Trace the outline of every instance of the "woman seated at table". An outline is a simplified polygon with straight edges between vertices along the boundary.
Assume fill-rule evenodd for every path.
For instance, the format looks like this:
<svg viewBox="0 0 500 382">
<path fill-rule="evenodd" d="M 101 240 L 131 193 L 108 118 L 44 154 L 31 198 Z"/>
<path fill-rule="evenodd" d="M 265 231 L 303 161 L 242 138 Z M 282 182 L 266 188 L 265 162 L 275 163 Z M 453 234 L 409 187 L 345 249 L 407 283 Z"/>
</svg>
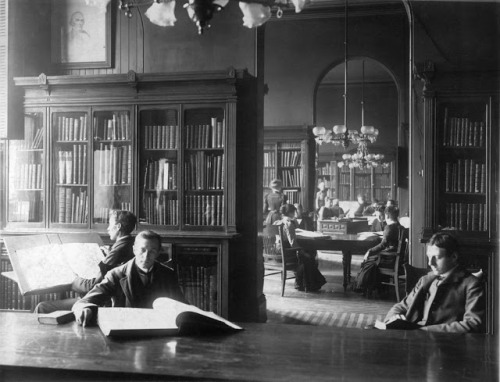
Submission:
<svg viewBox="0 0 500 382">
<path fill-rule="evenodd" d="M 319 211 L 318 216 L 319 220 L 325 220 L 333 218 L 337 218 L 344 214 L 344 213 L 343 209 L 339 206 L 339 201 L 338 199 L 334 199 L 327 196 L 326 198 L 325 196 L 325 206 L 321 207 Z"/>
<path fill-rule="evenodd" d="M 295 289 L 300 291 L 313 292 L 319 291 L 326 282 L 325 278 L 320 272 L 316 263 L 316 251 L 300 249 L 299 254 L 299 265 L 297 270 L 295 273 Z M 283 231 L 286 242 L 282 243 L 277 243 L 278 246 L 282 245 L 286 248 L 294 247 L 295 248 L 299 247 L 296 235 L 297 223 L 295 219 L 295 215 L 296 209 L 294 205 L 290 204 L 283 204 L 280 208 L 282 219 L 273 223 L 275 225 L 283 225 Z"/>
<path fill-rule="evenodd" d="M 294 203 L 294 205 L 296 209 L 295 215 L 295 219 L 297 223 L 297 227 L 295 228 L 298 228 L 309 231 L 314 231 L 314 222 L 313 220 L 306 211 L 305 211 L 300 203 Z"/>
<path fill-rule="evenodd" d="M 370 296 L 372 292 L 377 286 L 377 274 L 379 254 L 382 250 L 387 251 L 396 250 L 398 246 L 399 236 L 399 229 L 400 225 L 398 221 L 399 211 L 396 207 L 391 206 L 385 208 L 385 215 L 386 225 L 383 232 L 383 237 L 381 242 L 367 251 L 365 255 L 353 289 L 366 295 Z"/>
</svg>

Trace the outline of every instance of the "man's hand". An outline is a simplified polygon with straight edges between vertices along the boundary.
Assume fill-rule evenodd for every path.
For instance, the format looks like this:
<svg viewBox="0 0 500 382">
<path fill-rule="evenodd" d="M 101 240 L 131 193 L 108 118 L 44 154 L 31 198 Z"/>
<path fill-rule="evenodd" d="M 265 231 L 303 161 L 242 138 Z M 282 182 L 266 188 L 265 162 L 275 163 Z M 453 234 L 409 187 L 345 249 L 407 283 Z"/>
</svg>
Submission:
<svg viewBox="0 0 500 382">
<path fill-rule="evenodd" d="M 93 315 L 93 314 L 91 309 L 87 307 L 80 310 L 75 311 L 74 313 L 76 321 L 78 324 L 84 326 L 84 327 L 89 325 L 92 319 Z"/>
<path fill-rule="evenodd" d="M 368 257 L 369 257 L 370 253 L 368 250 L 364 256 L 363 260 L 366 261 L 367 261 Z"/>
<path fill-rule="evenodd" d="M 392 322 L 398 319 L 406 321 L 406 316 L 402 314 L 398 314 L 391 316 L 389 319 L 385 320 L 385 324 L 386 323 Z"/>
</svg>

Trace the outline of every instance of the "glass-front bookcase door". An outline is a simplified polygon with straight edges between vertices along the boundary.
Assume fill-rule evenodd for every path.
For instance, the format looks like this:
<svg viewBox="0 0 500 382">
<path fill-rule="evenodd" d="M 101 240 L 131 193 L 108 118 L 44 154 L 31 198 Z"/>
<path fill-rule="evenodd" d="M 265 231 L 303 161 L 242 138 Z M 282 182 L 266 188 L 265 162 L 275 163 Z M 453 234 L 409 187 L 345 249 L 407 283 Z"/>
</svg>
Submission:
<svg viewBox="0 0 500 382">
<path fill-rule="evenodd" d="M 159 226 L 164 229 L 174 229 L 179 227 L 179 184 L 180 180 L 178 154 L 180 136 L 179 135 L 179 111 L 176 106 L 161 108 L 144 108 L 139 111 L 139 147 L 140 151 L 139 178 L 140 197 L 139 202 L 139 219 L 142 225 Z"/>
<path fill-rule="evenodd" d="M 93 153 L 93 226 L 105 225 L 109 224 L 109 211 L 115 209 L 132 211 L 132 205 L 133 151 L 133 128 L 131 124 L 131 108 L 114 110 L 95 108 L 92 115 Z"/>
<path fill-rule="evenodd" d="M 51 193 L 51 226 L 60 226 L 89 227 L 89 208 L 90 204 L 89 197 L 89 149 L 90 121 L 88 109 L 78 108 L 73 109 L 65 108 L 63 109 L 52 109 L 50 117 L 52 146 L 51 151 L 52 184 Z"/>
<path fill-rule="evenodd" d="M 226 123 L 224 107 L 210 106 L 191 106 L 184 109 L 183 140 L 184 155 L 183 162 L 183 228 L 188 229 L 196 229 L 200 230 L 217 228 L 225 226 L 225 169 Z"/>
<path fill-rule="evenodd" d="M 46 134 L 45 129 L 45 116 L 44 112 L 35 110 L 31 111 L 28 110 L 24 116 L 24 140 L 13 140 L 9 141 L 9 148 L 8 165 L 9 169 L 8 194 L 8 211 L 7 224 L 12 225 L 29 223 L 34 226 L 43 226 L 45 219 L 45 138 Z"/>
</svg>

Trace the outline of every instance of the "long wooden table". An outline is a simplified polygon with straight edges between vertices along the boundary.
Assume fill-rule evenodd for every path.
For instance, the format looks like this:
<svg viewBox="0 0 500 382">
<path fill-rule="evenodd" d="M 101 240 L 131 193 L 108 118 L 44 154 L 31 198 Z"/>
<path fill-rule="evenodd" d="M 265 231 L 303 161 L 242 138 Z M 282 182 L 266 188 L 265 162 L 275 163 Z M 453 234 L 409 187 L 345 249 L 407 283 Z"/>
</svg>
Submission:
<svg viewBox="0 0 500 382">
<path fill-rule="evenodd" d="M 346 291 L 351 279 L 351 262 L 353 253 L 362 254 L 380 242 L 381 238 L 377 235 L 368 236 L 363 234 L 333 234 L 325 238 L 310 238 L 299 236 L 297 236 L 298 243 L 303 249 L 319 250 L 342 251 L 343 277 L 343 283 L 344 291 Z"/>
<path fill-rule="evenodd" d="M 124 380 L 206 380 L 287 382 L 292 381 L 330 381 L 334 380 L 357 381 L 462 381 L 496 381 L 498 376 L 498 338 L 487 335 L 432 334 L 420 331 L 388 331 L 334 328 L 322 326 L 243 323 L 245 331 L 227 336 L 169 337 L 117 340 L 104 336 L 98 327 L 80 327 L 75 322 L 57 326 L 38 324 L 34 313 L 0 312 L 0 381 L 46 381 L 63 380 L 67 381 Z"/>
</svg>

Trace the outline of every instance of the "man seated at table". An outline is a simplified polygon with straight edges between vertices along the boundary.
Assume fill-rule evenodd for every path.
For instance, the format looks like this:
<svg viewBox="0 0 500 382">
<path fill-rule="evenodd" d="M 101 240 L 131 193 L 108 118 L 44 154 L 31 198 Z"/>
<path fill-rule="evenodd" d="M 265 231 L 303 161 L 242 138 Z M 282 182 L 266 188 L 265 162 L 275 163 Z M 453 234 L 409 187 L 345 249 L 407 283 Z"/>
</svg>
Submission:
<svg viewBox="0 0 500 382">
<path fill-rule="evenodd" d="M 319 211 L 318 216 L 319 220 L 325 220 L 335 218 L 337 218 L 344 214 L 344 210 L 340 207 L 338 199 L 334 199 L 327 196 L 326 198 L 325 196 L 325 206 L 321 207 Z"/>
<path fill-rule="evenodd" d="M 103 306 L 111 300 L 114 307 L 151 308 L 155 299 L 159 297 L 168 297 L 188 304 L 179 286 L 176 273 L 167 266 L 156 261 L 160 254 L 161 238 L 157 233 L 148 230 L 140 232 L 136 237 L 133 248 L 134 258 L 107 273 L 103 281 L 98 284 L 85 296 L 74 305 L 72 310 L 78 323 L 85 326 L 96 321 L 98 306 Z"/>
<path fill-rule="evenodd" d="M 123 264 L 134 257 L 133 248 L 134 239 L 131 235 L 135 228 L 137 221 L 137 217 L 129 211 L 123 210 L 111 210 L 109 214 L 109 224 L 107 228 L 108 235 L 114 243 L 110 249 L 102 247 L 101 249 L 106 255 L 103 261 L 99 263 L 99 271 L 94 278 L 88 279 L 76 276 L 71 285 L 71 290 L 83 296 L 102 280 L 108 271 L 118 266 Z M 45 301 L 38 304 L 35 309 L 35 313 L 44 314 L 53 312 L 57 310 L 70 310 L 78 298 L 68 298 L 68 299 Z"/>
<path fill-rule="evenodd" d="M 297 223 L 297 228 L 304 230 L 310 231 L 314 231 L 314 222 L 313 220 L 306 211 L 305 211 L 300 203 L 295 203 L 294 205 L 296 209 L 295 214 L 295 219 Z"/>
<path fill-rule="evenodd" d="M 398 318 L 422 325 L 422 330 L 438 332 L 454 332 L 459 333 L 484 331 L 485 299 L 484 290 L 482 281 L 463 268 L 459 263 L 458 241 L 452 236 L 445 233 L 437 233 L 431 237 L 427 250 L 428 263 L 432 271 L 421 278 L 408 296 L 399 303 L 395 304 L 388 313 L 386 317 L 386 322 L 394 318 Z"/>
</svg>

